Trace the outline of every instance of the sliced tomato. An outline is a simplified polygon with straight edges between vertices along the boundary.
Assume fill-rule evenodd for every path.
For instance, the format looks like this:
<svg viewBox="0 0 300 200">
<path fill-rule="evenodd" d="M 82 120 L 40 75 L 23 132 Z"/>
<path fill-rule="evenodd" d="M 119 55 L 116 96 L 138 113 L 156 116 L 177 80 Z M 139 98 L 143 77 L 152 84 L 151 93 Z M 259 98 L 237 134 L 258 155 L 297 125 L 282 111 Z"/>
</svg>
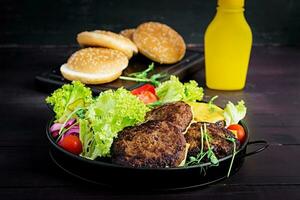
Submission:
<svg viewBox="0 0 300 200">
<path fill-rule="evenodd" d="M 156 97 L 155 87 L 153 85 L 149 84 L 146 84 L 142 86 L 135 89 L 131 91 L 132 94 L 138 96 L 138 98 L 146 104 L 152 103 L 157 101 L 158 99 L 157 95 Z"/>
<path fill-rule="evenodd" d="M 142 86 L 132 90 L 131 92 L 133 95 L 137 95 L 140 94 L 145 91 L 148 91 L 155 95 L 156 95 L 155 88 L 153 85 L 149 84 L 146 84 Z"/>
<path fill-rule="evenodd" d="M 73 135 L 67 135 L 69 136 L 64 136 L 59 142 L 58 144 L 63 148 L 68 151 L 74 154 L 79 155 L 82 151 L 82 144 L 80 140 L 77 136 Z"/>
<path fill-rule="evenodd" d="M 158 100 L 157 96 L 152 93 L 153 92 L 147 91 L 143 91 L 135 96 L 139 97 L 138 98 L 146 104 L 149 104 L 157 101 Z"/>
<path fill-rule="evenodd" d="M 227 129 L 233 132 L 233 133 L 237 133 L 235 134 L 238 140 L 242 143 L 245 141 L 246 137 L 246 135 L 244 129 L 241 125 L 237 124 L 234 124 L 230 125 Z"/>
</svg>

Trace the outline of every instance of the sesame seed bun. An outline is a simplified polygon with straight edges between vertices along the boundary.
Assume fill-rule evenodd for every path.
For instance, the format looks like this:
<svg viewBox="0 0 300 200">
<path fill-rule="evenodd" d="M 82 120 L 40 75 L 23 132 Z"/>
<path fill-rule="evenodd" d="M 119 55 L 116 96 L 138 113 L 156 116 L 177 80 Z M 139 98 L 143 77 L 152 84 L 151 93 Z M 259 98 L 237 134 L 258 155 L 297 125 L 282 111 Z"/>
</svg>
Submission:
<svg viewBox="0 0 300 200">
<path fill-rule="evenodd" d="M 133 55 L 134 54 L 138 53 L 138 50 L 135 44 L 129 39 L 119 34 L 107 31 L 97 30 L 96 31 L 88 32 L 87 31 L 79 33 L 77 36 L 77 40 L 80 45 L 83 46 L 104 47 L 121 51 L 122 52 L 130 59 Z"/>
<path fill-rule="evenodd" d="M 76 52 L 68 59 L 67 63 L 61 66 L 60 70 L 62 74 L 66 79 L 71 80 L 78 80 L 86 84 L 98 84 L 107 83 L 112 81 L 116 79 L 121 75 L 123 70 L 127 67 L 128 63 L 128 58 L 124 54 L 117 50 L 110 49 L 104 48 L 86 48 L 80 50 Z"/>
<path fill-rule="evenodd" d="M 125 29 L 120 32 L 120 34 L 129 39 L 132 41 L 133 41 L 133 35 L 136 29 L 132 28 L 133 29 Z"/>
<path fill-rule="evenodd" d="M 147 22 L 138 26 L 136 30 L 133 35 L 133 40 L 135 44 L 136 44 L 138 48 L 140 53 L 141 53 L 150 59 L 157 62 L 164 64 L 170 64 L 175 63 L 179 61 L 184 57 L 186 49 L 185 43 L 182 37 L 174 30 L 167 25 L 156 22 Z"/>
</svg>

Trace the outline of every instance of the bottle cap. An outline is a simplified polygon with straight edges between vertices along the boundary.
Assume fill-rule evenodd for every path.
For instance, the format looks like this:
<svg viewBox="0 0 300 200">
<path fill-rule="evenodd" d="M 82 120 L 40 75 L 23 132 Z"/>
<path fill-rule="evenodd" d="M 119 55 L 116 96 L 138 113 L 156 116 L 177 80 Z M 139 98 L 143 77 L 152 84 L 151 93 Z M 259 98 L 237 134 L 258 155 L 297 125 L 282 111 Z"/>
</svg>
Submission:
<svg viewBox="0 0 300 200">
<path fill-rule="evenodd" d="M 244 7 L 244 0 L 218 0 L 218 6 L 223 7 L 221 8 L 226 8 L 231 9 L 240 8 Z"/>
</svg>

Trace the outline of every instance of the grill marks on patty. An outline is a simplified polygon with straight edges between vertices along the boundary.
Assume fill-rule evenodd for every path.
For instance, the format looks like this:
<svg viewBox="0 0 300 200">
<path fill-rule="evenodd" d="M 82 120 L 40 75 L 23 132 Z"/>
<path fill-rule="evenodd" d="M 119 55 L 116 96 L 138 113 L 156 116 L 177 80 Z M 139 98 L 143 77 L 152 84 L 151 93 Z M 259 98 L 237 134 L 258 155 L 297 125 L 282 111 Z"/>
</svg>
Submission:
<svg viewBox="0 0 300 200">
<path fill-rule="evenodd" d="M 221 158 L 233 153 L 233 146 L 232 142 L 228 141 L 226 138 L 234 137 L 234 135 L 224 127 L 220 126 L 220 124 L 208 123 L 206 123 L 207 127 L 208 135 L 209 133 L 210 138 L 209 142 L 215 154 L 218 158 Z M 203 128 L 204 124 L 205 123 L 198 122 L 192 124 L 185 135 L 186 142 L 187 141 L 190 145 L 188 153 L 188 156 L 198 156 L 196 155 L 200 152 L 201 146 L 201 133 L 200 129 L 201 125 Z M 208 149 L 206 142 L 204 142 L 204 151 L 207 151 Z M 239 143 L 237 141 L 237 148 L 239 147 Z"/>
</svg>

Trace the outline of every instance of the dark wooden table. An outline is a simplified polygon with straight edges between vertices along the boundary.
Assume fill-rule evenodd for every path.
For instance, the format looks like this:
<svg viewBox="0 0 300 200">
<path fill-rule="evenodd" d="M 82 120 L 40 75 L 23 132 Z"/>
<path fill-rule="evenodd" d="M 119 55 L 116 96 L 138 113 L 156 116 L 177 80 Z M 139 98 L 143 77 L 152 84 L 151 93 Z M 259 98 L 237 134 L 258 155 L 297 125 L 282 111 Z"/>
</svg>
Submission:
<svg viewBox="0 0 300 200">
<path fill-rule="evenodd" d="M 300 199 L 300 79 L 300 48 L 282 47 L 254 47 L 250 64 L 247 86 L 243 91 L 231 92 L 214 91 L 207 89 L 205 98 L 209 98 L 214 95 L 220 95 L 217 104 L 224 105 L 228 100 L 235 101 L 244 98 L 248 108 L 247 119 L 251 134 L 251 140 L 265 139 L 271 144 L 267 150 L 247 158 L 241 170 L 229 179 L 208 187 L 185 191 L 170 193 L 141 193 L 133 189 L 129 191 L 108 190 L 99 186 L 92 186 L 66 174 L 52 163 L 48 154 L 48 145 L 45 133 L 45 125 L 51 114 L 47 108 L 44 100 L 47 94 L 37 90 L 34 81 L 34 76 L 48 68 L 59 65 L 64 62 L 74 49 L 74 47 L 62 46 L 15 46 L 1 46 L 0 51 L 1 70 L 0 75 L 0 108 L 1 112 L 0 125 L 0 199 L 139 199 L 224 199 Z M 204 75 L 202 70 L 192 78 L 197 80 L 200 84 L 204 84 Z M 112 177 L 117 181 L 119 177 Z"/>
</svg>

